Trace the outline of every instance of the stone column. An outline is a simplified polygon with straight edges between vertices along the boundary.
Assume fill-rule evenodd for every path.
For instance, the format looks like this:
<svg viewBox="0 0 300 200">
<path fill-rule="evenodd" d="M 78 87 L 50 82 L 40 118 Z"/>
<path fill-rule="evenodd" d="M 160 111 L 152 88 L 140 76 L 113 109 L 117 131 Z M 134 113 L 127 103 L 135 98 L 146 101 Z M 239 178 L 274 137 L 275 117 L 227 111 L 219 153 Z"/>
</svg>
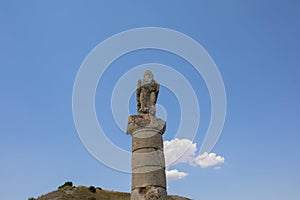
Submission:
<svg viewBox="0 0 300 200">
<path fill-rule="evenodd" d="M 165 131 L 166 127 L 166 122 L 155 117 L 155 105 L 157 98 L 159 88 L 159 84 L 153 80 L 153 74 L 149 71 L 145 72 L 144 80 L 140 80 L 138 83 L 137 92 L 137 97 L 138 115 L 131 115 L 128 120 L 127 133 L 132 136 L 132 187 L 131 200 L 167 200 L 166 183 L 165 164 L 162 135 Z M 148 74 L 151 78 L 147 77 Z"/>
</svg>

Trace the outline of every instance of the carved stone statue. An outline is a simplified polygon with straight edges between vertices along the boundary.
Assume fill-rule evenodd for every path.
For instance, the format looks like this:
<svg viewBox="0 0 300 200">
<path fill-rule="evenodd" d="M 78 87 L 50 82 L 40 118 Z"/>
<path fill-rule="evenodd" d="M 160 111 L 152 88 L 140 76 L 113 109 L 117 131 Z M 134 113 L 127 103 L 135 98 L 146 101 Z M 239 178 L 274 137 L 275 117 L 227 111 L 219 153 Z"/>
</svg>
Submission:
<svg viewBox="0 0 300 200">
<path fill-rule="evenodd" d="M 154 80 L 154 76 L 151 71 L 147 70 L 144 74 L 144 78 L 140 80 L 138 80 L 136 91 L 136 95 L 137 107 L 138 115 L 133 115 L 129 116 L 128 120 L 127 133 L 131 135 L 133 131 L 140 128 L 146 127 L 150 127 L 158 129 L 161 134 L 165 131 L 166 125 L 165 121 L 157 118 L 155 117 L 156 111 L 156 103 L 158 96 L 160 85 Z"/>
<path fill-rule="evenodd" d="M 147 70 L 144 74 L 144 79 L 138 81 L 136 92 L 137 108 L 139 114 L 148 114 L 148 113 L 155 116 L 156 109 L 155 106 L 157 99 L 159 91 L 160 86 L 154 79 L 154 77 L 151 71 Z"/>
</svg>

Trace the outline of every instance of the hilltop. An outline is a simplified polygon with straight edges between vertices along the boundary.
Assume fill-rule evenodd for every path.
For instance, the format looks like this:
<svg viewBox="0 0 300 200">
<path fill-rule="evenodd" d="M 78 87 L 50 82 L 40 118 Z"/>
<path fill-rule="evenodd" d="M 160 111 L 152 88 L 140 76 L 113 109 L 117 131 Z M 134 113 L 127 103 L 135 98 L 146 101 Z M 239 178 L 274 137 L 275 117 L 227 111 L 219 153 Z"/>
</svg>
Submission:
<svg viewBox="0 0 300 200">
<path fill-rule="evenodd" d="M 99 187 L 89 186 L 91 187 L 83 186 L 73 186 L 72 182 L 66 182 L 65 184 L 61 186 L 56 190 L 49 193 L 41 196 L 37 198 L 30 198 L 27 200 L 130 200 L 130 193 L 120 192 L 105 190 Z M 189 200 L 191 199 L 170 195 L 172 196 L 168 196 L 168 200 Z"/>
</svg>

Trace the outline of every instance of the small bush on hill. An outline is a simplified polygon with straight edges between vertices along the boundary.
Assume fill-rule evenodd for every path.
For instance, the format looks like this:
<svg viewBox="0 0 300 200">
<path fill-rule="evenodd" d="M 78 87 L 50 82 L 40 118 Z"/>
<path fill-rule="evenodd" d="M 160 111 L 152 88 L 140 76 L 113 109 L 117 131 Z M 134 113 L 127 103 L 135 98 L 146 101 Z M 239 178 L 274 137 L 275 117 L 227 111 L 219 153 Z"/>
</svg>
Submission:
<svg viewBox="0 0 300 200">
<path fill-rule="evenodd" d="M 96 193 L 96 188 L 94 186 L 90 186 L 89 189 L 90 192 L 95 193 Z"/>
<path fill-rule="evenodd" d="M 66 186 L 68 186 L 72 187 L 73 185 L 73 183 L 69 181 L 66 182 L 62 185 L 57 188 L 60 189 Z"/>
</svg>

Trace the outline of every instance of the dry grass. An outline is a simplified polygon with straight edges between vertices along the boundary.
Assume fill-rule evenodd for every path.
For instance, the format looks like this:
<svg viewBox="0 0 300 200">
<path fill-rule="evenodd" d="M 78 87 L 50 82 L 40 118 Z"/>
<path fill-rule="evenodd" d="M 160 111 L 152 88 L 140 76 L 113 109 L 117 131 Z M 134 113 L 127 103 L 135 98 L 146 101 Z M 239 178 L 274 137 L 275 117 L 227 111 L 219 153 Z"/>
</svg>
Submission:
<svg viewBox="0 0 300 200">
<path fill-rule="evenodd" d="M 89 191 L 89 187 L 83 186 L 74 187 L 68 186 L 63 187 L 57 190 L 41 196 L 36 199 L 39 200 L 130 200 L 130 193 L 112 191 L 104 190 L 97 188 L 95 193 Z M 176 196 L 170 196 L 169 195 L 168 200 L 189 200 L 189 199 Z"/>
<path fill-rule="evenodd" d="M 130 194 L 121 192 L 117 192 L 105 190 L 96 189 L 96 192 L 94 193 L 90 191 L 89 192 L 89 187 L 82 186 L 74 187 L 67 186 L 62 188 L 37 198 L 37 200 L 88 200 L 130 200 Z"/>
</svg>

